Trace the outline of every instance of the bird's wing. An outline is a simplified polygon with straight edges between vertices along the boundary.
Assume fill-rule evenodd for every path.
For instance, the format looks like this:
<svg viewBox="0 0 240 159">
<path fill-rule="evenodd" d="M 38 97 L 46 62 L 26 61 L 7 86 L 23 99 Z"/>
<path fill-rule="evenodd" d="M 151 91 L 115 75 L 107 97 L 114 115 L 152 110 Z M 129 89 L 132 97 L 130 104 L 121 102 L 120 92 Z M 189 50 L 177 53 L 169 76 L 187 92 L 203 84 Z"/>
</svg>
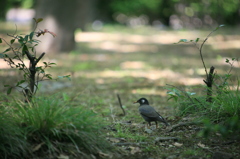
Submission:
<svg viewBox="0 0 240 159">
<path fill-rule="evenodd" d="M 157 113 L 159 116 L 157 117 L 161 119 L 159 121 L 163 122 L 163 124 L 164 122 L 166 126 L 169 126 L 168 122 L 157 112 Z"/>
<path fill-rule="evenodd" d="M 147 106 L 143 105 L 139 107 L 139 111 L 141 115 L 151 118 L 155 118 L 158 117 L 158 114 L 153 107 L 146 105 Z"/>
<path fill-rule="evenodd" d="M 161 120 L 166 120 L 157 112 L 156 112 Z"/>
</svg>

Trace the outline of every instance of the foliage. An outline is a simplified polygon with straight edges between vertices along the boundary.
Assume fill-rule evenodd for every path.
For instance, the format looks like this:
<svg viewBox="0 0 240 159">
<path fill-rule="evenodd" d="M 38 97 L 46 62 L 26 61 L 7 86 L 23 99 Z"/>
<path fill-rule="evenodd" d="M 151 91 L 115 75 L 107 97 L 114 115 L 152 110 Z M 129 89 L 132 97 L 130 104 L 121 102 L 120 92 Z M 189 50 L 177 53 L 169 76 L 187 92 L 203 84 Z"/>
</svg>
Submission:
<svg viewBox="0 0 240 159">
<path fill-rule="evenodd" d="M 110 2 L 108 10 L 110 10 L 114 13 L 120 13 L 124 14 L 128 16 L 134 16 L 147 15 L 150 20 L 154 20 L 158 19 L 162 21 L 165 25 L 169 25 L 169 19 L 171 15 L 176 15 L 179 17 L 185 17 L 180 20 L 185 24 L 184 18 L 187 19 L 192 20 L 191 25 L 194 25 L 194 27 L 199 27 L 199 25 L 213 25 L 216 20 L 218 23 L 233 24 L 238 24 L 237 19 L 239 18 L 238 11 L 239 1 L 233 0 L 227 2 L 223 1 L 211 0 L 213 1 L 207 1 L 203 0 L 199 1 L 194 0 L 194 1 L 186 0 L 188 1 L 175 0 L 165 1 L 161 0 L 155 1 L 157 0 L 133 0 L 130 2 L 126 0 L 115 0 Z M 98 2 L 100 3 L 107 0 L 102 0 Z"/>
<path fill-rule="evenodd" d="M 96 115 L 93 111 L 85 109 L 79 105 L 75 107 L 67 100 L 63 99 L 68 99 L 64 93 L 64 97 L 57 96 L 33 98 L 31 103 L 26 103 L 16 100 L 2 106 L 8 109 L 8 113 L 1 111 L 0 126 L 4 131 L 1 131 L 0 136 L 3 139 L 0 145 L 0 150 L 5 157 L 14 156 L 20 156 L 24 154 L 31 155 L 38 154 L 46 157 L 51 154 L 63 152 L 69 153 L 69 149 L 74 151 L 82 156 L 88 154 L 96 154 L 102 151 L 106 151 L 111 149 L 111 147 L 102 137 L 101 130 L 104 125 L 102 121 Z M 30 144 L 33 149 L 28 149 Z"/>
<path fill-rule="evenodd" d="M 0 43 L 5 42 L 6 45 L 7 43 L 8 48 L 0 54 L 1 58 L 2 56 L 5 62 L 6 61 L 11 68 L 13 68 L 17 69 L 21 72 L 23 72 L 23 79 L 22 79 L 15 84 L 15 86 L 7 85 L 4 86 L 9 88 L 8 89 L 7 94 L 10 94 L 13 88 L 18 87 L 22 89 L 22 91 L 26 98 L 26 100 L 29 100 L 35 95 L 38 88 L 38 83 L 43 80 L 47 80 L 52 79 L 52 75 L 45 72 L 45 69 L 53 66 L 56 63 L 44 62 L 43 61 L 43 66 L 37 66 L 38 63 L 45 54 L 46 53 L 42 53 L 38 58 L 37 55 L 36 46 L 38 45 L 40 41 L 34 38 L 35 34 L 37 38 L 38 37 L 47 33 L 51 34 L 54 38 L 56 35 L 52 32 L 51 32 L 46 29 L 35 32 L 36 29 L 38 24 L 39 23 L 43 20 L 42 18 L 36 19 L 34 17 L 35 25 L 36 25 L 32 32 L 30 32 L 30 34 L 25 35 L 19 34 L 21 35 L 16 35 L 16 33 L 17 29 L 13 35 L 8 34 L 9 37 L 11 37 L 11 39 L 8 43 L 5 39 L 1 38 L 0 39 Z M 25 61 L 26 56 L 29 62 L 29 68 L 27 65 Z M 27 86 L 23 86 L 22 83 L 27 83 Z M 69 76 L 60 76 L 61 78 L 65 77 L 69 78 Z"/>
<path fill-rule="evenodd" d="M 208 136 L 210 132 L 218 131 L 224 136 L 231 135 L 231 131 L 238 132 L 240 129 L 239 119 L 238 117 L 240 114 L 240 105 L 239 100 L 240 102 L 239 87 L 239 79 L 237 87 L 233 89 L 233 88 L 228 82 L 231 76 L 231 71 L 233 67 L 233 63 L 237 61 L 236 57 L 231 59 L 233 60 L 226 59 L 226 63 L 230 65 L 229 71 L 224 75 L 219 75 L 211 73 L 212 75 L 212 83 L 210 87 L 206 81 L 208 80 L 210 75 L 207 71 L 207 69 L 204 61 L 203 56 L 202 50 L 203 46 L 208 39 L 211 34 L 223 25 L 221 25 L 211 32 L 203 41 L 199 48 L 196 43 L 199 41 L 199 37 L 195 40 L 190 40 L 182 39 L 178 42 L 185 42 L 183 43 L 189 42 L 194 44 L 198 48 L 203 65 L 204 66 L 207 79 L 205 82 L 207 86 L 203 86 L 207 91 L 207 95 L 205 96 L 200 95 L 196 96 L 192 93 L 184 90 L 175 86 L 171 86 L 168 90 L 169 99 L 173 99 L 179 103 L 179 114 L 182 115 L 193 114 L 198 116 L 198 117 L 210 119 L 204 121 L 206 128 L 202 131 L 201 135 Z M 210 124 L 210 120 L 213 123 L 219 123 L 223 122 L 223 125 L 218 125 Z M 211 90 L 213 86 L 215 86 L 215 90 Z M 209 101 L 209 97 L 211 100 Z"/>
<path fill-rule="evenodd" d="M 194 27 L 199 27 L 199 25 L 205 25 L 207 26 L 216 25 L 216 23 L 223 23 L 233 25 L 239 24 L 239 16 L 238 12 L 240 1 L 236 0 L 221 1 L 215 0 L 208 1 L 204 0 L 199 1 L 195 0 L 184 0 L 186 1 L 178 0 L 170 0 L 166 1 L 162 0 L 130 0 L 132 1 L 124 0 L 114 0 L 110 1 L 106 0 L 99 0 L 97 5 L 98 15 L 97 15 L 99 19 L 112 19 L 112 16 L 117 13 L 121 13 L 130 16 L 135 16 L 146 15 L 151 22 L 155 20 L 159 20 L 166 25 L 170 24 L 169 23 L 169 19 L 171 15 L 177 15 L 184 24 L 184 19 L 191 20 L 191 25 L 194 25 Z M 13 7 L 16 3 L 23 8 L 34 8 L 37 4 L 35 1 L 31 0 L 13 1 L 15 0 L 4 0 L 0 2 L 1 10 L 5 13 L 9 8 Z M 4 20 L 4 14 L 2 14 L 0 18 Z"/>
<path fill-rule="evenodd" d="M 6 106 L 7 105 L 8 105 L 6 101 L 6 103 L 2 102 L 0 105 L 0 142 L 1 140 L 0 147 L 0 158 L 9 158 L 11 155 L 11 158 L 20 158 L 25 156 L 28 152 L 28 145 L 22 129 L 20 127 L 12 118 L 10 115 L 10 113 Z"/>
<path fill-rule="evenodd" d="M 199 136 L 208 137 L 209 137 L 211 133 L 220 133 L 223 137 L 227 137 L 232 136 L 239 139 L 240 127 L 239 120 L 240 122 L 239 116 L 235 116 L 226 120 L 225 122 L 221 124 L 217 124 L 213 125 L 210 121 L 209 119 L 205 119 L 203 122 L 205 126 L 205 128 L 201 131 L 199 132 Z"/>
<path fill-rule="evenodd" d="M 118 11 L 116 12 L 122 13 L 128 15 L 140 15 L 145 13 L 146 12 L 150 12 L 148 13 L 154 12 L 152 13 L 157 13 L 160 5 L 163 2 L 160 0 L 134 0 L 130 1 L 126 0 L 115 0 L 110 4 L 113 10 Z"/>
</svg>

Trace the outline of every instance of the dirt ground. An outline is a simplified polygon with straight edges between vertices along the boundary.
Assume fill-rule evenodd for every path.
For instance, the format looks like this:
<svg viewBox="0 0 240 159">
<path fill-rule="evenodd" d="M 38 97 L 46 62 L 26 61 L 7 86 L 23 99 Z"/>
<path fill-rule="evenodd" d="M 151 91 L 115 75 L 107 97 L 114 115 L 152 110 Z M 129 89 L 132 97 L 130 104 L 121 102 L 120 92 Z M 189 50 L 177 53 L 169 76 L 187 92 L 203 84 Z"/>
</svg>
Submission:
<svg viewBox="0 0 240 159">
<path fill-rule="evenodd" d="M 198 136 L 199 131 L 203 128 L 202 125 L 196 125 L 192 123 L 195 117 L 191 116 L 182 117 L 177 114 L 177 104 L 173 101 L 168 101 L 167 90 L 166 88 L 167 84 L 177 86 L 198 93 L 204 93 L 200 86 L 204 84 L 205 74 L 199 54 L 198 50 L 193 44 L 172 44 L 182 39 L 193 39 L 200 38 L 200 44 L 210 31 L 154 31 L 150 33 L 136 34 L 111 32 L 107 33 L 103 32 L 99 33 L 94 32 L 82 33 L 76 33 L 76 40 L 78 43 L 76 51 L 66 54 L 48 54 L 43 60 L 57 63 L 57 66 L 48 70 L 53 76 L 64 75 L 71 75 L 72 81 L 64 80 L 52 82 L 41 83 L 41 89 L 39 93 L 47 93 L 52 94 L 58 92 L 67 93 L 76 99 L 76 103 L 91 109 L 99 115 L 103 117 L 107 124 L 106 128 L 103 131 L 106 135 L 108 141 L 112 143 L 118 150 L 116 153 L 102 153 L 98 155 L 103 158 L 141 158 L 150 159 L 165 158 L 169 159 L 182 158 L 208 158 L 221 159 L 240 158 L 240 148 L 239 139 L 232 138 L 222 139 L 218 134 L 214 134 L 209 138 L 205 138 Z M 224 74 L 229 70 L 229 66 L 225 62 L 226 58 L 238 57 L 240 49 L 240 34 L 236 35 L 235 33 L 222 34 L 216 32 L 209 40 L 204 47 L 203 53 L 205 62 L 208 68 L 214 66 L 218 74 Z M 146 129 L 146 124 L 138 112 L 138 104 L 132 103 L 142 97 L 147 98 L 152 106 L 169 122 L 171 126 L 167 127 L 160 123 L 158 130 L 153 123 L 150 129 Z M 13 83 L 19 78 L 20 74 L 9 67 L 1 60 L 0 65 L 1 70 L 0 73 L 2 84 Z M 239 70 L 239 64 L 235 63 L 232 72 L 234 78 Z M 117 94 L 120 96 L 123 107 L 126 112 L 125 117 L 119 105 Z M 0 90 L 3 92 L 7 90 L 1 85 Z M 182 125 L 179 123 L 186 123 Z"/>
</svg>

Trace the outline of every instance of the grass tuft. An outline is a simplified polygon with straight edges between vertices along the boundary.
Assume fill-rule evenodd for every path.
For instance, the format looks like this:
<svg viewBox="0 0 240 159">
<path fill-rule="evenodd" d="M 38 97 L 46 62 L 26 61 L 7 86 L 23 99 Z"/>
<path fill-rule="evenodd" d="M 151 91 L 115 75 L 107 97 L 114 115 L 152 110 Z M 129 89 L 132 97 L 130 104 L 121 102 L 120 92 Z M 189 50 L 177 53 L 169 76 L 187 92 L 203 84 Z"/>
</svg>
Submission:
<svg viewBox="0 0 240 159">
<path fill-rule="evenodd" d="M 53 154 L 59 154 L 63 152 L 68 153 L 70 152 L 66 150 L 74 151 L 79 154 L 97 154 L 100 152 L 105 152 L 111 149 L 111 147 L 101 134 L 103 123 L 94 112 L 83 107 L 79 106 L 71 106 L 71 102 L 62 100 L 65 98 L 58 98 L 57 96 L 50 97 L 41 97 L 33 99 L 31 103 L 25 103 L 18 101 L 13 102 L 11 107 L 12 111 L 10 117 L 16 120 L 12 120 L 15 125 L 8 125 L 8 120 L 1 118 L 1 127 L 10 129 L 5 132 L 1 132 L 1 138 L 7 138 L 9 142 L 9 147 L 10 151 L 4 150 L 7 153 L 11 154 L 15 152 L 19 154 L 27 150 L 27 146 L 18 148 L 16 145 L 31 145 L 30 151 L 34 156 L 36 154 L 45 156 Z M 15 141 L 14 137 L 18 135 L 23 136 L 24 141 Z M 14 136 L 11 138 L 7 137 L 7 135 Z M 20 151 L 14 151 L 17 147 Z M 7 134 L 7 132 L 12 132 L 12 134 Z"/>
<path fill-rule="evenodd" d="M 5 107 L 4 103 L 1 103 L 0 108 L 0 153 L 0 158 L 20 158 L 26 156 L 27 152 L 28 154 L 28 149 L 27 149 L 29 145 L 28 144 L 26 141 L 26 139 L 22 130 L 12 119 L 12 118 L 10 115 L 10 111 Z"/>
</svg>

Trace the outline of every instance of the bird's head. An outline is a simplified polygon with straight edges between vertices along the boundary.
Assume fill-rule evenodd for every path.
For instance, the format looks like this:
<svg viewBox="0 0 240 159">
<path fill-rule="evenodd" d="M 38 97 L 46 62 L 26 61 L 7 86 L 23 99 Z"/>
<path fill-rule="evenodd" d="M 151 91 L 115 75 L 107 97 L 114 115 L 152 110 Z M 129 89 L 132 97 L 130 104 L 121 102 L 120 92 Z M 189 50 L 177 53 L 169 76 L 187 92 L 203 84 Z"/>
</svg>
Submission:
<svg viewBox="0 0 240 159">
<path fill-rule="evenodd" d="M 139 103 L 140 105 L 145 104 L 149 104 L 148 100 L 145 98 L 140 98 L 140 99 L 134 102 L 135 103 Z"/>
</svg>

